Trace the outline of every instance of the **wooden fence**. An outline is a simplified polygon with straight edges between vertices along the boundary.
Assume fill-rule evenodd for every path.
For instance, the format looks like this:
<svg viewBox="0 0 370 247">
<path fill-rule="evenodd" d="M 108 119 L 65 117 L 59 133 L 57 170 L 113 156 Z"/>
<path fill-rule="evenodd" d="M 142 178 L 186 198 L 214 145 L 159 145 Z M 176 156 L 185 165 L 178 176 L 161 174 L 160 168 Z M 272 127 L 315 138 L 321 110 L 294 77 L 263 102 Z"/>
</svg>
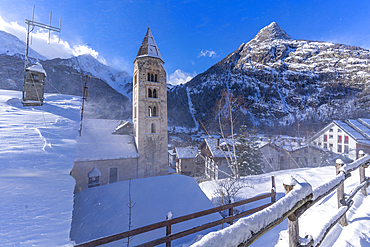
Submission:
<svg viewBox="0 0 370 247">
<path fill-rule="evenodd" d="M 74 245 L 77 247 L 88 247 L 97 246 L 124 239 L 140 234 L 162 228 L 166 227 L 166 236 L 137 246 L 144 247 L 155 246 L 161 244 L 166 243 L 166 247 L 171 247 L 171 241 L 212 227 L 226 223 L 232 225 L 234 220 L 254 213 L 262 210 L 270 206 L 276 202 L 276 189 L 274 176 L 272 176 L 272 188 L 270 193 L 268 193 L 229 204 L 191 214 L 179 217 L 156 223 L 135 229 L 121 233 Z M 175 224 L 211 214 L 226 211 L 224 210 L 229 210 L 229 216 L 221 218 L 222 219 L 199 226 L 177 233 L 171 233 L 171 226 Z M 243 205 L 265 199 L 267 198 L 271 198 L 271 202 L 261 206 L 233 215 L 234 208 Z"/>
<path fill-rule="evenodd" d="M 284 180 L 284 187 L 286 195 L 274 204 L 256 214 L 241 219 L 243 224 L 236 224 L 227 228 L 228 237 L 219 238 L 217 232 L 210 238 L 205 237 L 192 245 L 192 247 L 207 246 L 215 246 L 211 243 L 217 242 L 217 246 L 225 246 L 232 239 L 239 242 L 234 246 L 243 247 L 248 246 L 287 218 L 289 226 L 289 247 L 302 247 L 319 246 L 329 232 L 332 227 L 339 222 L 343 226 L 347 225 L 346 213 L 353 204 L 353 197 L 361 190 L 364 195 L 367 196 L 366 189 L 370 184 L 370 178 L 365 177 L 365 170 L 368 166 L 370 155 L 366 155 L 360 150 L 358 160 L 350 164 L 346 165 L 339 159 L 336 163 L 336 174 L 335 178 L 328 182 L 319 186 L 314 191 L 309 183 L 298 183 L 295 179 L 288 180 Z M 305 243 L 300 243 L 298 221 L 300 216 L 313 205 L 335 190 L 337 190 L 338 209 L 330 220 L 321 231 L 315 242 L 312 236 L 308 236 Z M 351 176 L 351 172 L 359 169 L 360 177 L 359 185 L 354 188 L 347 196 L 344 193 L 344 181 Z M 264 222 L 254 227 L 254 222 Z M 275 212 L 272 216 L 270 212 Z"/>
</svg>

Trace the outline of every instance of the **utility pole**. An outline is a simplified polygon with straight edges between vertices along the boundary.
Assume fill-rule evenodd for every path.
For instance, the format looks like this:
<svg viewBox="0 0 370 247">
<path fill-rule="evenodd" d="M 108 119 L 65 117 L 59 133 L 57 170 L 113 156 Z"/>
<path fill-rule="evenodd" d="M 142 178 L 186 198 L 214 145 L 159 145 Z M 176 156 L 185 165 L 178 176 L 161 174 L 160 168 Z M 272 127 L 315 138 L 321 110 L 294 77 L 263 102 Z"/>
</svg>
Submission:
<svg viewBox="0 0 370 247">
<path fill-rule="evenodd" d="M 81 114 L 81 118 L 79 132 L 79 136 L 81 136 L 82 128 L 83 113 L 84 109 L 84 103 L 87 98 L 88 89 L 87 84 L 87 79 L 88 75 L 86 75 L 84 84 L 82 94 L 82 101 Z"/>
<path fill-rule="evenodd" d="M 51 26 L 51 18 L 52 14 L 50 11 L 49 25 L 34 21 L 34 17 L 35 5 L 33 7 L 32 19 L 30 20 L 26 19 L 27 28 L 26 41 L 26 50 L 25 57 L 24 76 L 24 81 L 22 93 L 22 99 L 24 100 L 25 89 L 26 75 L 26 69 L 28 65 L 28 55 L 29 45 L 30 33 L 32 33 L 35 27 L 37 27 L 48 30 L 49 32 L 48 40 L 48 44 L 50 43 L 50 39 L 51 31 L 59 33 L 59 37 L 58 42 L 58 44 L 60 40 L 61 26 L 61 17 L 59 23 L 59 28 Z"/>
</svg>

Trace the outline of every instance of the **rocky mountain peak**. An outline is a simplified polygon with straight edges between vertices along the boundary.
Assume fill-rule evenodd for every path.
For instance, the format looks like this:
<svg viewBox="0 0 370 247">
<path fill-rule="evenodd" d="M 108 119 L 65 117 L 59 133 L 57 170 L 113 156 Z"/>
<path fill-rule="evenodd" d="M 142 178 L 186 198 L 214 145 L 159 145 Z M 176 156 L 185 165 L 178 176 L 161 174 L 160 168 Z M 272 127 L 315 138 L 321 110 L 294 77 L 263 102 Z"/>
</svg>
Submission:
<svg viewBox="0 0 370 247">
<path fill-rule="evenodd" d="M 253 39 L 255 41 L 261 42 L 264 41 L 270 41 L 276 39 L 291 39 L 291 38 L 276 22 L 272 22 L 272 23 L 265 27 L 261 29 L 258 33 Z"/>
</svg>

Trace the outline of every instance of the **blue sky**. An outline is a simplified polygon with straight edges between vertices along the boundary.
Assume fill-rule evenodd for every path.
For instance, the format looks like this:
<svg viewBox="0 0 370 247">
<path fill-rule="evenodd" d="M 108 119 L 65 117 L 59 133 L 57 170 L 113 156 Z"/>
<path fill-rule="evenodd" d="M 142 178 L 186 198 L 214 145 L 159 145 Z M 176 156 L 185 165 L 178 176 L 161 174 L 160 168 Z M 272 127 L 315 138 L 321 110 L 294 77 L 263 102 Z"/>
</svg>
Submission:
<svg viewBox="0 0 370 247">
<path fill-rule="evenodd" d="M 190 78 L 204 71 L 254 37 L 260 29 L 274 21 L 278 23 L 292 38 L 325 41 L 370 48 L 370 1 L 342 1 L 338 0 L 328 1 L 248 1 L 189 0 L 179 1 L 146 1 L 124 0 L 120 1 L 102 0 L 97 1 L 83 0 L 44 1 L 40 0 L 1 0 L 0 9 L 0 29 L 12 33 L 25 41 L 24 20 L 32 17 L 32 8 L 35 4 L 35 20 L 44 23 L 48 23 L 50 10 L 52 13 L 52 24 L 58 26 L 59 18 L 62 18 L 62 43 L 57 46 L 53 40 L 48 46 L 45 41 L 38 44 L 37 40 L 47 37 L 41 33 L 34 36 L 33 49 L 48 57 L 66 57 L 85 53 L 89 53 L 112 67 L 125 70 L 131 74 L 133 70 L 133 63 L 149 23 L 154 37 L 161 51 L 169 78 L 174 83 L 184 82 L 185 78 Z"/>
</svg>

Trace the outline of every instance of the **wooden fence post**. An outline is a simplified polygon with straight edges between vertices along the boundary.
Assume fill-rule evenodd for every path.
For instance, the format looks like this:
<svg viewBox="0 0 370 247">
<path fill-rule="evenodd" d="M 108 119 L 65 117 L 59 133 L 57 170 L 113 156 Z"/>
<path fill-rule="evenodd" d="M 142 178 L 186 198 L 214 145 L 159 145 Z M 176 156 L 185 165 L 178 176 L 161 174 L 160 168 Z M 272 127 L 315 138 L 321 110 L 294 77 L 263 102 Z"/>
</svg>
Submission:
<svg viewBox="0 0 370 247">
<path fill-rule="evenodd" d="M 274 193 L 274 195 L 271 195 L 271 203 L 275 203 L 276 201 L 276 188 L 274 176 L 271 177 L 272 181 L 272 184 L 271 193 Z"/>
<path fill-rule="evenodd" d="M 288 216 L 289 235 L 289 247 L 295 247 L 299 246 L 300 242 L 299 241 L 299 229 L 298 218 L 293 214 L 292 214 Z M 294 185 L 291 185 L 283 184 L 285 190 L 285 194 L 288 194 L 294 187 Z"/>
<path fill-rule="evenodd" d="M 233 216 L 233 208 L 232 206 L 229 210 L 229 216 Z M 228 222 L 231 226 L 233 224 L 233 220 L 230 220 L 232 221 Z M 231 200 L 229 198 L 229 204 L 231 204 Z"/>
<path fill-rule="evenodd" d="M 171 224 L 167 226 L 166 227 L 166 236 L 172 235 L 171 234 Z M 166 220 L 171 220 L 172 216 L 172 214 L 173 213 L 169 212 L 166 217 Z M 167 241 L 169 242 L 166 242 L 166 247 L 171 247 L 171 241 Z"/>
<path fill-rule="evenodd" d="M 344 191 L 344 180 L 337 188 L 337 194 L 338 208 L 345 205 L 344 202 L 344 196 L 345 198 Z M 344 165 L 343 161 L 341 159 L 337 159 L 336 162 L 336 166 L 335 164 L 336 170 L 336 175 L 340 174 L 339 173 L 340 168 Z M 339 222 L 342 226 L 346 226 L 348 225 L 346 217 L 346 214 L 344 214 L 340 220 Z"/>
<path fill-rule="evenodd" d="M 365 168 L 368 166 L 364 164 L 365 165 L 360 166 L 359 168 L 360 180 L 360 184 L 365 181 L 366 177 L 365 176 Z M 367 189 L 366 185 L 365 187 L 361 189 L 362 194 L 365 196 L 367 196 L 367 192 L 366 187 Z M 360 149 L 358 157 L 361 158 L 366 155 L 365 154 L 362 150 L 361 150 Z"/>
</svg>

